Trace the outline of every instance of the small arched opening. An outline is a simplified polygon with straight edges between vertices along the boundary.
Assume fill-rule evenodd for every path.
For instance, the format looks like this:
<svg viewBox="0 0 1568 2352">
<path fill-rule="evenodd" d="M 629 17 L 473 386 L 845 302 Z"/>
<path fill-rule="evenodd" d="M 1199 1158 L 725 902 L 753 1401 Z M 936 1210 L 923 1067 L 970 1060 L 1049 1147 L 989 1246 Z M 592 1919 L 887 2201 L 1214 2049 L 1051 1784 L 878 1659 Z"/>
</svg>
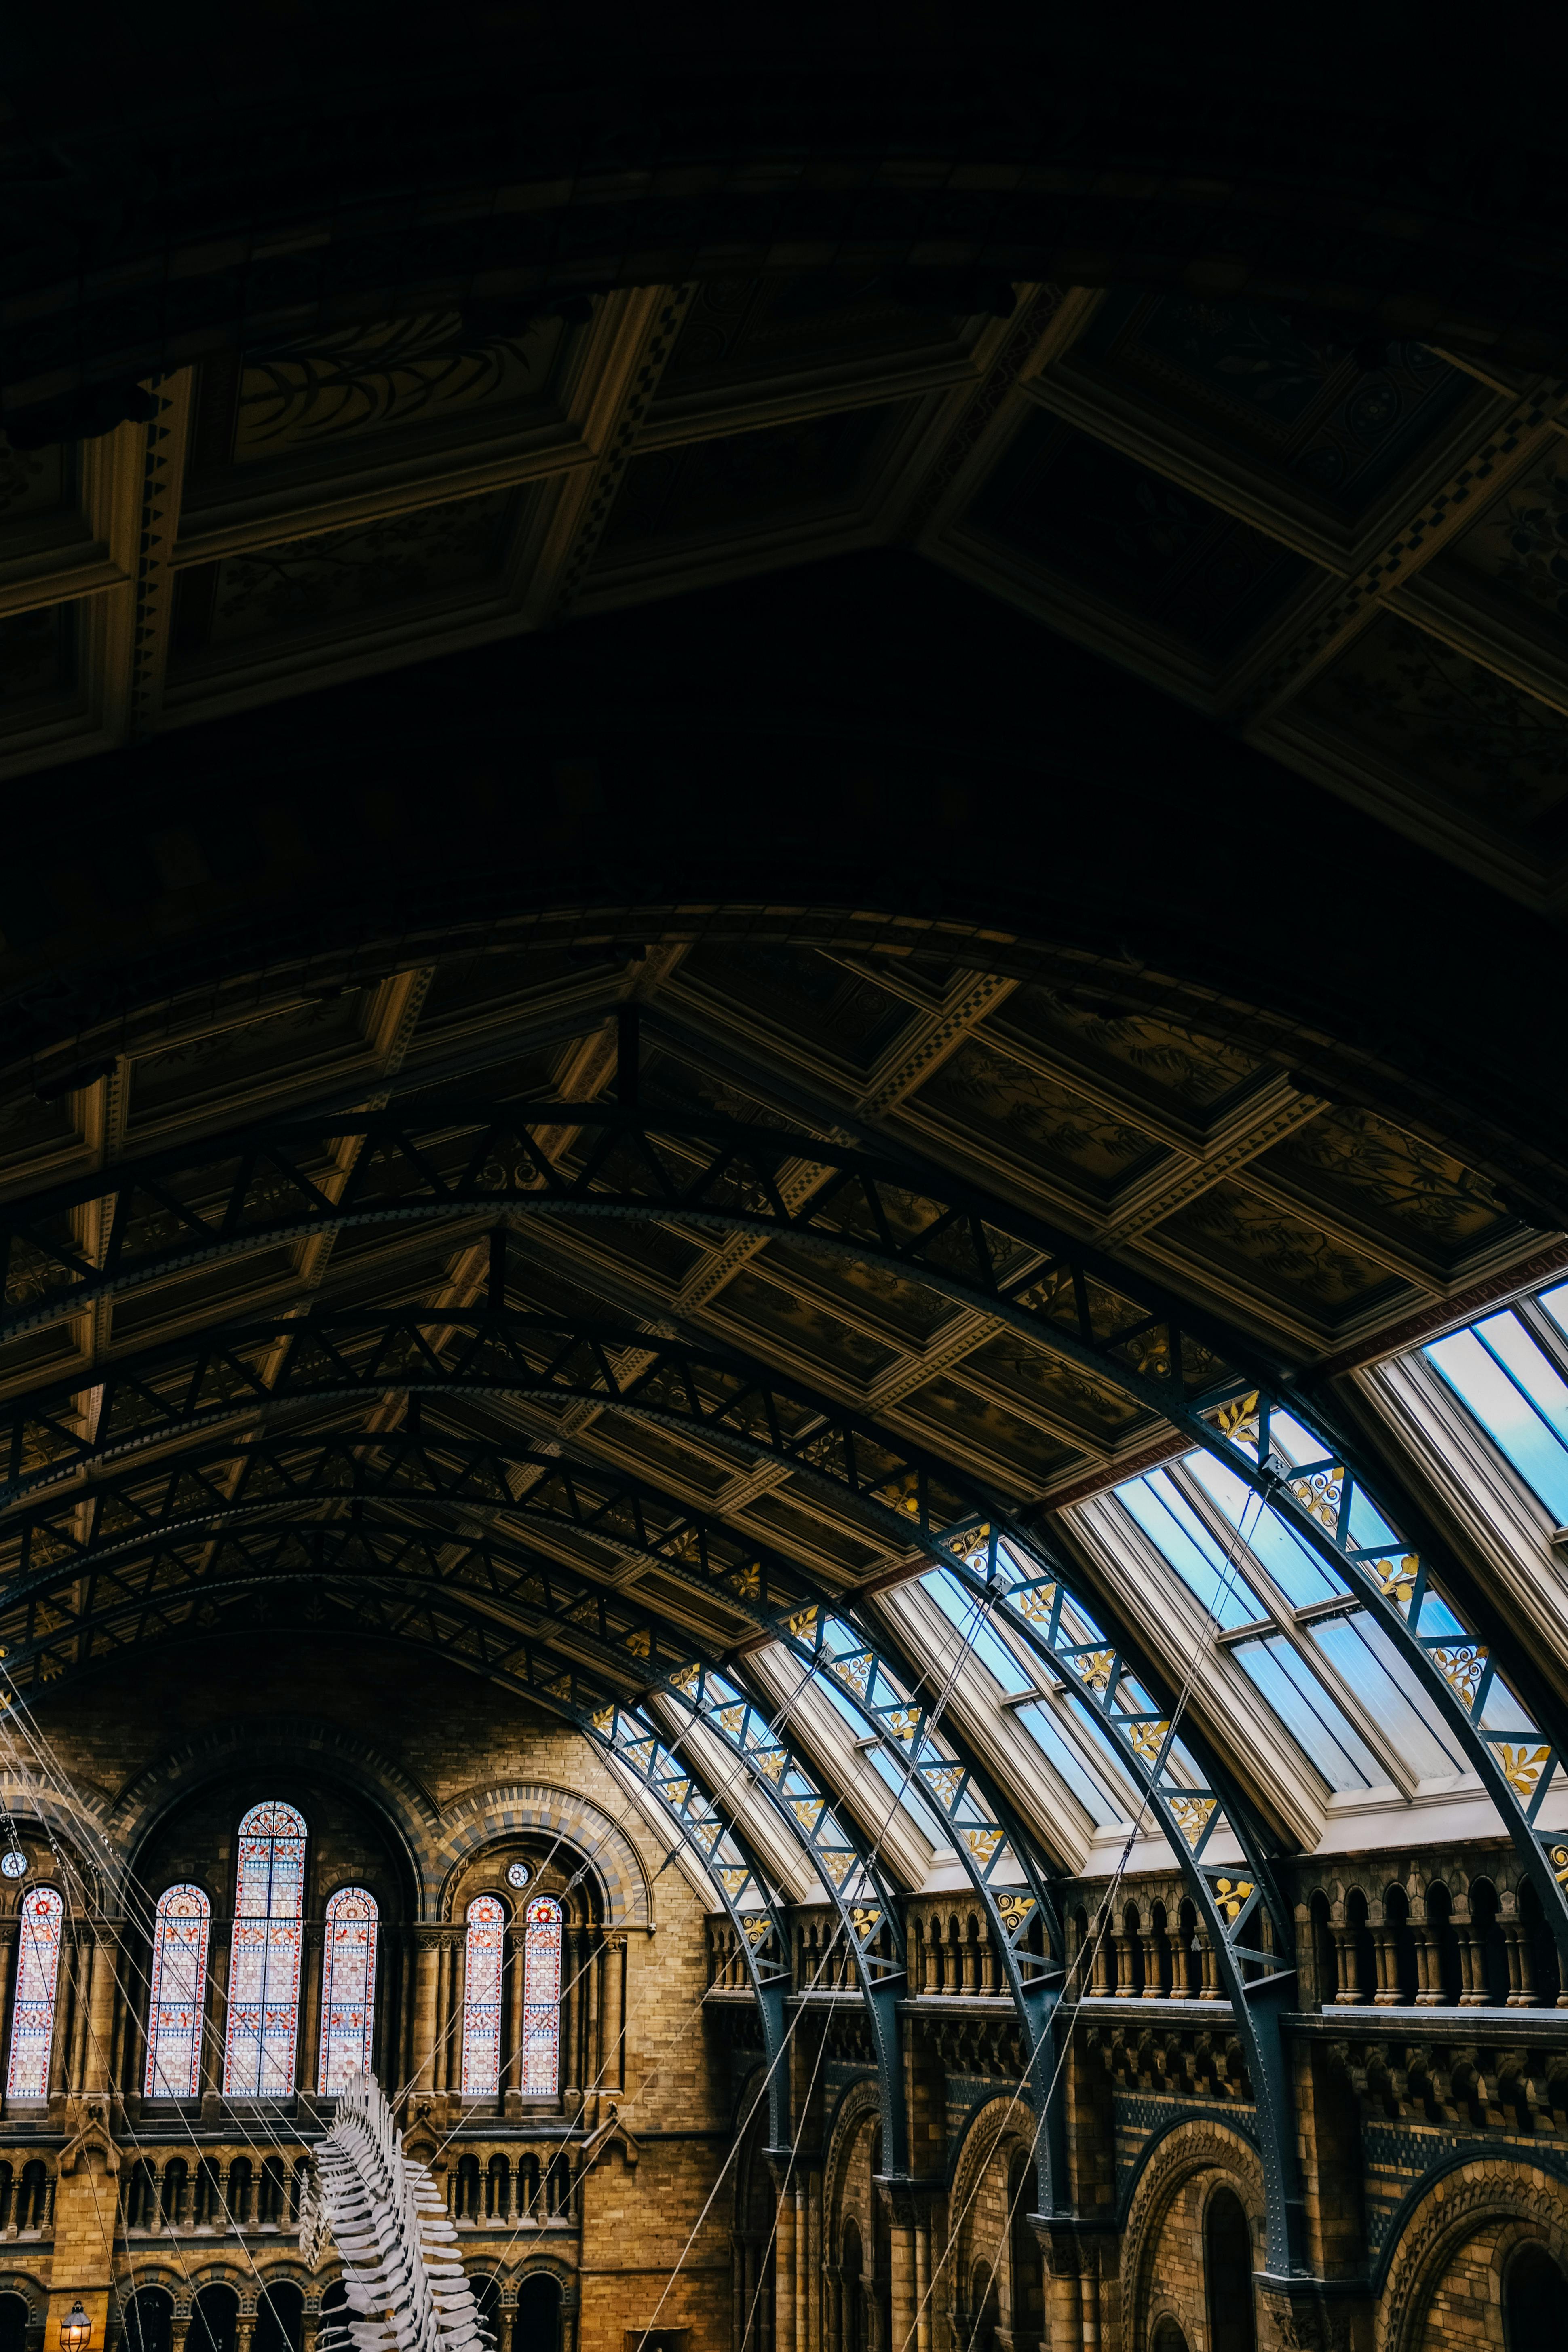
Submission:
<svg viewBox="0 0 1568 2352">
<path fill-rule="evenodd" d="M 290 2280 L 274 2281 L 258 2298 L 255 2331 L 253 2339 L 254 2352 L 301 2352 L 303 2339 L 304 2299 L 301 2288 Z"/>
<path fill-rule="evenodd" d="M 1239 2197 L 1227 2187 L 1217 2188 L 1208 2200 L 1204 2220 L 1205 2278 L 1209 2326 L 1209 2352 L 1257 2352 L 1253 2279 L 1253 2250 L 1250 2225 Z"/>
<path fill-rule="evenodd" d="M 558 2282 L 548 2274 L 537 2273 L 524 2278 L 518 2287 L 513 2341 L 517 2352 L 558 2352 L 561 2331 L 561 2291 Z"/>
<path fill-rule="evenodd" d="M 124 2338 L 126 2352 L 172 2352 L 174 2306 L 173 2296 L 163 2287 L 145 2286 L 132 2295 L 124 2310 Z M 0 2336 L 0 2352 L 21 2352 L 21 2337 L 14 2345 Z M 3 2299 L 6 2301 L 20 2301 L 19 2297 Z"/>
<path fill-rule="evenodd" d="M 868 2352 L 863 2246 L 860 2231 L 854 2219 L 845 2222 L 842 2244 L 842 2274 L 844 2352 Z"/>
<path fill-rule="evenodd" d="M 202 2288 L 194 2300 L 189 2333 L 190 2352 L 237 2352 L 238 2298 L 232 2287 L 215 2284 Z"/>
<path fill-rule="evenodd" d="M 1350 1932 L 1352 1951 L 1353 1955 L 1353 1985 L 1346 1989 L 1357 2000 L 1372 2001 L 1376 1992 L 1376 1969 L 1374 1942 L 1369 1922 L 1368 1906 L 1364 1893 L 1359 1888 L 1351 1891 L 1346 1899 L 1346 1923 Z"/>
<path fill-rule="evenodd" d="M 1519 2248 L 1508 2263 L 1503 2281 L 1504 2340 L 1507 2352 L 1544 2352 L 1544 2348 L 1562 2340 L 1563 2306 L 1568 2283 L 1561 2268 L 1540 2242 L 1529 2242 Z"/>
<path fill-rule="evenodd" d="M 1510 1984 L 1506 1942 L 1500 1923 L 1500 1905 L 1497 1891 L 1489 1880 L 1477 1878 L 1470 1885 L 1470 1908 L 1474 1937 L 1488 2006 L 1502 2007 L 1507 2004 Z"/>
<path fill-rule="evenodd" d="M 1442 2006 L 1458 2006 L 1462 1988 L 1459 1952 L 1452 1921 L 1452 1897 L 1447 1885 L 1436 1881 L 1427 1886 L 1425 1901 L 1428 1935 L 1432 1953 L 1431 1970 L 1436 1980 L 1431 1990 L 1440 1995 Z"/>
<path fill-rule="evenodd" d="M 1385 1934 L 1390 1937 L 1391 1981 L 1380 1990 L 1379 2000 L 1389 2006 L 1395 1998 L 1400 2005 L 1414 2006 L 1419 1990 L 1415 1938 L 1410 1921 L 1410 1905 L 1404 1887 L 1390 1885 L 1384 1891 Z"/>
</svg>

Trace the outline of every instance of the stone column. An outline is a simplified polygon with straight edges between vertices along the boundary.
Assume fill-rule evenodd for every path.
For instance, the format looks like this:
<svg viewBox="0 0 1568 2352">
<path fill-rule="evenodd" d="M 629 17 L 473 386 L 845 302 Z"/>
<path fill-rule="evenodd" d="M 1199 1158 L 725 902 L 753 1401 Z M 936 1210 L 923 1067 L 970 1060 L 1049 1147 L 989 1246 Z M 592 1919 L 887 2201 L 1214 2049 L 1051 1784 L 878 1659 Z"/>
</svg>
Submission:
<svg viewBox="0 0 1568 2352">
<path fill-rule="evenodd" d="M 914 2239 L 915 2352 L 931 2352 L 931 2336 L 930 2285 L 931 2276 L 931 2228 L 929 2216 L 923 2216 L 915 2227 Z"/>
<path fill-rule="evenodd" d="M 507 1995 L 502 2085 L 507 2095 L 521 2094 L 522 2000 L 524 1976 L 524 1931 L 514 1925 L 510 1932 L 510 1964 L 506 1976 Z M 563 2016 L 561 2052 L 563 2086 L 571 2079 L 572 2042 L 567 2021 L 571 2015 L 569 2007 Z M 569 1979 L 574 1938 L 572 1931 L 563 1933 L 563 1966 Z"/>
<path fill-rule="evenodd" d="M 795 2352 L 809 2352 L 811 2305 L 810 2241 L 811 2237 L 808 2188 L 806 2182 L 797 2175 L 793 2191 L 795 2207 L 794 2224 L 795 2260 Z"/>
<path fill-rule="evenodd" d="M 121 1956 L 121 1922 L 103 1919 L 99 1923 L 92 1948 L 83 2077 L 86 2088 L 106 2091 L 115 2086 L 113 2060 L 116 1979 Z"/>
<path fill-rule="evenodd" d="M 823 2265 L 823 2352 L 843 2352 L 843 2281 L 840 2264 L 834 2263 Z"/>
<path fill-rule="evenodd" d="M 1123 1921 L 1112 1923 L 1110 1939 L 1113 1945 L 1116 1970 L 1115 1990 L 1119 1997 L 1131 1998 L 1136 1993 L 1133 1937 Z"/>
<path fill-rule="evenodd" d="M 1114 1988 L 1114 1946 L 1109 1924 L 1101 1934 L 1097 1922 L 1090 1929 L 1092 1958 L 1092 1992 L 1097 1995 L 1110 1995 Z"/>
<path fill-rule="evenodd" d="M 1501 1922 L 1505 1941 L 1510 1983 L 1507 2006 L 1534 2006 L 1537 1998 L 1531 1942 L 1525 1926 L 1515 1918 Z"/>
<path fill-rule="evenodd" d="M 1079 2278 L 1075 2271 L 1048 2261 L 1045 2280 L 1045 2305 L 1047 2341 L 1051 2352 L 1079 2352 L 1082 2345 Z"/>
<path fill-rule="evenodd" d="M 324 1922 L 310 1922 L 304 1926 L 303 2001 L 298 2037 L 298 2085 L 309 2094 L 315 2095 L 319 2074 L 321 2045 L 321 2019 L 325 1931 Z"/>
<path fill-rule="evenodd" d="M 210 2003 L 210 2030 L 204 2036 L 204 2049 L 200 2077 L 204 2095 L 221 2093 L 226 2031 L 226 1991 L 229 1969 L 232 1922 L 225 1922 L 221 1935 L 215 1920 L 210 1950 L 208 1984 L 204 1988 L 204 2007 Z M 128 2022 L 128 2032 L 134 2030 Z"/>
<path fill-rule="evenodd" d="M 1373 2005 L 1385 2006 L 1400 2005 L 1401 1992 L 1398 1979 L 1398 1960 L 1396 1931 L 1394 1926 L 1385 1922 L 1373 1927 L 1376 1981 Z"/>
<path fill-rule="evenodd" d="M 795 2341 L 795 2218 L 793 2188 L 782 2188 L 778 2193 L 777 2218 L 774 2242 L 774 2342 L 778 2352 L 793 2352 Z"/>
<path fill-rule="evenodd" d="M 604 2032 L 606 2046 L 604 2071 L 604 2088 L 618 2092 L 625 2091 L 626 2076 L 626 1937 L 623 1933 L 606 1937 L 606 1991 Z"/>
<path fill-rule="evenodd" d="M 806 2336 L 808 2352 L 821 2352 L 823 2322 L 822 2271 L 823 2250 L 822 2173 L 814 2168 L 807 2177 L 807 2208 L 808 2239 L 806 2268 L 808 2318 Z"/>
<path fill-rule="evenodd" d="M 1162 1997 L 1161 1936 L 1152 1922 L 1142 1927 L 1140 1937 L 1144 1959 L 1144 1982 L 1142 1997 L 1145 2000 Z"/>
<path fill-rule="evenodd" d="M 891 2341 L 887 2352 L 913 2352 L 912 2339 L 915 2323 L 915 2225 L 894 2218 L 889 2225 Z"/>
<path fill-rule="evenodd" d="M 443 1936 L 439 1929 L 423 1927 L 416 1929 L 416 1971 L 413 2025 L 413 2044 L 408 2069 L 411 2091 L 435 2091 L 435 2051 L 438 2026 Z"/>
<path fill-rule="evenodd" d="M 1364 1999 L 1357 1981 L 1355 1931 L 1350 1926 L 1331 1924 L 1330 1930 L 1334 1947 L 1338 1983 L 1335 1998 L 1336 2005 L 1354 2005 L 1363 2003 Z"/>
<path fill-rule="evenodd" d="M 1483 1948 L 1468 1914 L 1462 1917 L 1456 1915 L 1452 1921 L 1460 1969 L 1461 1989 L 1458 2006 L 1483 2006 L 1488 2004 L 1489 1996 L 1486 1985 Z"/>
<path fill-rule="evenodd" d="M 591 1972 L 591 1948 L 588 1929 L 578 1926 L 563 1934 L 560 2057 L 562 2088 L 572 2106 L 581 2107 L 585 2076 L 583 2064 L 589 1976 Z M 521 1976 L 514 1996 L 521 2039 L 524 1985 Z"/>
<path fill-rule="evenodd" d="M 1441 2006 L 1445 1999 L 1438 1939 L 1434 1926 L 1425 1922 L 1412 1922 L 1415 1941 L 1417 1988 L 1415 2006 Z"/>
</svg>

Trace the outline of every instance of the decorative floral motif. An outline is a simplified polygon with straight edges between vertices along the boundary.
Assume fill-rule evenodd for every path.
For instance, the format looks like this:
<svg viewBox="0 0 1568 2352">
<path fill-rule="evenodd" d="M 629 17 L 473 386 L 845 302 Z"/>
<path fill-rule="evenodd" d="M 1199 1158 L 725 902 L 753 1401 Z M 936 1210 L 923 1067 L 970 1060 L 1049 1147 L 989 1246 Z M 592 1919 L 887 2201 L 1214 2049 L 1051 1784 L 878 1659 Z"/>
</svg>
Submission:
<svg viewBox="0 0 1568 2352">
<path fill-rule="evenodd" d="M 241 379 L 233 455 L 242 464 L 386 425 L 435 418 L 483 404 L 536 395 L 548 376 L 564 332 L 560 320 L 540 319 L 516 336 L 487 342 L 465 332 L 458 313 L 445 312 L 370 325 L 355 325 L 247 357 Z"/>
<path fill-rule="evenodd" d="M 1152 1139 L 1142 1129 L 1103 1111 L 1064 1087 L 976 1039 L 971 1039 L 942 1066 L 920 1094 L 921 1104 L 994 1134 L 1016 1153 L 1045 1154 L 1107 1192 L 1152 1150 Z"/>
<path fill-rule="evenodd" d="M 1425 1243 L 1449 1251 L 1473 1243 L 1501 1221 L 1506 1213 L 1485 1180 L 1437 1148 L 1394 1129 L 1372 1113 L 1353 1108 L 1323 1113 L 1259 1162 L 1260 1166 L 1307 1170 L 1353 1195 L 1395 1223 L 1414 1228 Z"/>
<path fill-rule="evenodd" d="M 1220 1181 L 1163 1229 L 1183 1224 L 1251 1262 L 1279 1281 L 1327 1306 L 1337 1307 L 1359 1299 L 1385 1283 L 1384 1271 L 1302 1220 L 1291 1216 L 1230 1182 Z"/>
<path fill-rule="evenodd" d="M 1560 803 L 1568 786 L 1568 721 L 1562 713 L 1391 614 L 1384 613 L 1362 634 L 1304 697 L 1302 707 L 1372 742 L 1429 788 L 1435 785 L 1503 826 L 1519 826 Z"/>
</svg>

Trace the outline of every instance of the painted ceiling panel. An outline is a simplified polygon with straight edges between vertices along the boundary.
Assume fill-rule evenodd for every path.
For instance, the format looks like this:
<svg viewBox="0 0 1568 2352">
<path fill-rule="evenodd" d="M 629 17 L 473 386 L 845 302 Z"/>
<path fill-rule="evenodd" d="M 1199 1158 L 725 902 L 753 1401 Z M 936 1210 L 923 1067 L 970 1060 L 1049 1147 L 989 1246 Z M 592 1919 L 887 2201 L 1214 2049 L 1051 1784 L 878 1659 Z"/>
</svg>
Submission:
<svg viewBox="0 0 1568 2352">
<path fill-rule="evenodd" d="M 1040 566 L 1061 581 L 1091 589 L 1213 661 L 1227 658 L 1316 579 L 1314 567 L 1260 531 L 1090 436 L 1043 415 L 1030 420 L 972 509 L 973 524 L 1013 553 Z"/>
</svg>

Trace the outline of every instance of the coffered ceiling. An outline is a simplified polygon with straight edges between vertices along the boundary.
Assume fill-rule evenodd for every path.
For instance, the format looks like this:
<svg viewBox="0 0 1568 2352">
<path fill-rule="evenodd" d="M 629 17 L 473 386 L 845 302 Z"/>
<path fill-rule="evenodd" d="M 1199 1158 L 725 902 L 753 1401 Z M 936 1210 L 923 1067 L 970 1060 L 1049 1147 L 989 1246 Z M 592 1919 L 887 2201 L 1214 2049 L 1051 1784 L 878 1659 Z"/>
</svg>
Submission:
<svg viewBox="0 0 1568 2352">
<path fill-rule="evenodd" d="M 427 313 L 208 360 L 163 379 L 159 417 L 79 445 L 0 454 L 0 757 L 10 776 L 429 656 L 860 548 L 901 543 L 1169 692 L 1291 767 L 1539 910 L 1558 911 L 1568 877 L 1568 387 L 1405 341 L 1345 348 L 1309 318 L 1185 294 L 1020 286 L 1011 316 L 953 317 L 898 297 L 893 280 L 870 276 L 742 278 L 566 299 L 529 320 Z M 1002 1136 L 1049 1126 L 1066 1183 L 1144 1227 L 1170 1228 L 1115 1085 L 1089 1123 L 1055 1118 L 1045 1080 L 1015 1038 Z M 1164 1112 L 1213 1153 L 1237 1114 L 1225 1087 L 1174 1074 Z M 965 1122 L 982 1062 L 976 1045 L 922 1101 L 922 1119 Z M 1285 1122 L 1268 1139 L 1282 1201 L 1306 1163 Z M 1362 1297 L 1375 1256 L 1318 1276 Z M 1100 1037 L 1081 1049 L 1124 1072 L 1134 1054 Z"/>
</svg>

